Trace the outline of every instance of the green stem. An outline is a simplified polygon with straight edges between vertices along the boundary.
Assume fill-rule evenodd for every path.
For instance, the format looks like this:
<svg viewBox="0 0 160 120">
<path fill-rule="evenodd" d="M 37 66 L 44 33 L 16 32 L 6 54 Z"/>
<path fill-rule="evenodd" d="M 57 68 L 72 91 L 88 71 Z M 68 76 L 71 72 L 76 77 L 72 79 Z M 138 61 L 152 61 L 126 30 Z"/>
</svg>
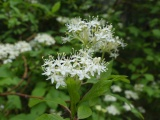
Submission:
<svg viewBox="0 0 160 120">
<path fill-rule="evenodd" d="M 71 109 L 70 107 L 71 111 L 71 120 L 75 120 L 74 119 L 76 112 L 76 106 L 72 101 L 71 99 Z"/>
<path fill-rule="evenodd" d="M 102 61 L 104 59 L 105 53 L 103 50 L 102 55 Z"/>
</svg>

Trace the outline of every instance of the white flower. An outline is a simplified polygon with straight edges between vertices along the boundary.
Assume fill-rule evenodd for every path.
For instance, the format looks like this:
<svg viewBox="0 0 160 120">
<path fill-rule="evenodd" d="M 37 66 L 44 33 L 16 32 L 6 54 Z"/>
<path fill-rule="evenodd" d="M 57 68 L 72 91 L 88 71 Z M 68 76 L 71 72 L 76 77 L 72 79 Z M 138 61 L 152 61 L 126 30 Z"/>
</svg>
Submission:
<svg viewBox="0 0 160 120">
<path fill-rule="evenodd" d="M 113 102 L 117 100 L 116 97 L 109 95 L 105 95 L 104 100 L 104 101 L 108 102 L 109 101 Z"/>
<path fill-rule="evenodd" d="M 108 63 L 106 63 L 99 58 L 92 58 L 92 54 L 91 51 L 87 50 L 78 50 L 80 51 L 75 53 L 66 59 L 65 54 L 59 54 L 57 59 L 55 59 L 51 56 L 50 55 L 49 59 L 45 59 L 44 62 L 45 62 L 43 66 L 42 67 L 44 71 L 45 72 L 41 74 L 48 76 L 48 79 L 46 80 L 51 79 L 52 84 L 53 83 L 56 82 L 56 88 L 58 88 L 60 86 L 66 86 L 65 81 L 66 78 L 69 77 L 74 77 L 79 79 L 77 80 L 89 79 L 91 76 L 100 75 L 100 73 L 105 71 L 107 70 L 106 65 Z"/>
<path fill-rule="evenodd" d="M 32 49 L 29 43 L 28 43 L 24 41 L 20 41 L 16 43 L 15 46 L 18 52 L 19 51 L 21 53 L 29 51 L 33 50 Z"/>
<path fill-rule="evenodd" d="M 123 90 L 118 86 L 116 85 L 112 85 L 111 88 L 113 92 L 121 92 Z"/>
<path fill-rule="evenodd" d="M 38 3 L 38 0 L 29 0 L 27 1 L 33 4 Z"/>
<path fill-rule="evenodd" d="M 134 86 L 134 90 L 137 91 L 143 91 L 144 85 L 142 84 L 135 84 Z"/>
<path fill-rule="evenodd" d="M 67 28 L 69 32 L 76 32 L 81 31 L 86 27 L 88 26 L 85 24 L 85 21 L 82 21 L 81 18 L 74 18 L 76 19 L 71 19 L 69 23 L 68 25 L 67 23 Z"/>
<path fill-rule="evenodd" d="M 85 46 L 90 48 L 96 52 L 98 51 L 103 52 L 108 52 L 110 55 L 110 57 L 115 57 L 115 59 L 118 55 L 118 47 L 125 47 L 126 45 L 119 37 L 115 37 L 113 34 L 113 29 L 112 25 L 106 25 L 102 24 L 102 20 L 98 21 L 98 17 L 94 18 L 92 19 L 94 20 L 88 20 L 90 21 L 84 20 L 80 19 L 82 18 L 73 19 L 67 24 L 68 36 L 68 37 L 61 38 L 63 39 L 63 42 L 72 41 L 70 40 L 76 39 L 80 40 L 84 45 Z"/>
<path fill-rule="evenodd" d="M 5 107 L 2 103 L 0 106 L 0 111 L 2 111 Z"/>
<path fill-rule="evenodd" d="M 143 107 L 139 106 L 138 109 L 141 113 L 145 113 L 146 111 Z"/>
<path fill-rule="evenodd" d="M 133 98 L 135 100 L 139 99 L 138 94 L 130 90 L 126 90 L 125 93 L 126 98 L 131 99 L 129 98 Z"/>
<path fill-rule="evenodd" d="M 61 16 L 60 16 L 56 18 L 57 21 L 63 24 L 67 23 L 69 20 L 69 18 Z"/>
<path fill-rule="evenodd" d="M 39 43 L 44 44 L 49 46 L 55 44 L 55 41 L 53 37 L 48 34 L 42 33 L 44 34 L 39 34 L 41 33 L 37 34 L 38 35 L 34 38 L 34 42 L 35 41 Z"/>
<path fill-rule="evenodd" d="M 24 52 L 32 50 L 31 49 L 31 48 L 30 44 L 24 41 L 20 41 L 14 44 L 0 44 L 0 60 L 2 60 L 4 64 L 11 62 L 18 56 L 20 56 L 18 55 Z"/>
<path fill-rule="evenodd" d="M 131 103 L 130 105 L 126 103 L 123 105 L 123 107 L 126 111 L 130 111 L 132 107 L 133 109 L 134 107 Z"/>
<path fill-rule="evenodd" d="M 118 110 L 116 106 L 112 105 L 111 105 L 106 108 L 106 109 L 109 114 L 114 115 L 120 115 L 120 111 Z"/>
</svg>

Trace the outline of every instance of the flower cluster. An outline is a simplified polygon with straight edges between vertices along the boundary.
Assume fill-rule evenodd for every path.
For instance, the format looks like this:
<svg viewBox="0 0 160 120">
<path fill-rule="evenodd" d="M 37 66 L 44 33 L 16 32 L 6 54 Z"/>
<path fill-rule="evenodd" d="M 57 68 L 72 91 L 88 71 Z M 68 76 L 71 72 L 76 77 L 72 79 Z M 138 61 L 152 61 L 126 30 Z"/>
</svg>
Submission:
<svg viewBox="0 0 160 120">
<path fill-rule="evenodd" d="M 113 96 L 109 95 L 105 95 L 104 100 L 106 102 L 110 102 L 108 101 L 114 102 L 118 99 L 117 98 Z"/>
<path fill-rule="evenodd" d="M 108 113 L 114 115 L 120 115 L 120 112 L 115 105 L 111 105 L 106 108 Z"/>
<path fill-rule="evenodd" d="M 0 44 L 0 60 L 2 60 L 4 64 L 7 63 L 12 62 L 12 60 L 16 58 L 20 54 L 24 52 L 29 51 L 32 49 L 29 43 L 28 43 L 24 41 L 20 41 L 14 44 Z"/>
<path fill-rule="evenodd" d="M 91 76 L 100 75 L 100 73 L 106 71 L 106 63 L 99 57 L 92 58 L 92 53 L 90 50 L 86 50 L 82 49 L 78 51 L 80 52 L 75 52 L 74 54 L 67 58 L 66 58 L 65 54 L 59 54 L 57 59 L 55 59 L 51 56 L 50 55 L 49 59 L 45 59 L 45 62 L 43 66 L 42 66 L 44 71 L 43 75 L 49 76 L 48 77 L 49 80 L 50 78 L 52 83 L 56 82 L 56 88 L 58 88 L 60 86 L 66 86 L 65 79 L 68 77 L 74 77 L 75 79 L 82 80 L 86 78 L 88 78 L 88 80 Z"/>
<path fill-rule="evenodd" d="M 56 17 L 58 18 L 56 19 L 59 23 L 64 24 L 69 22 L 70 20 L 70 18 L 62 16 L 58 16 L 60 17 Z M 74 18 L 73 17 L 73 19 L 74 19 Z"/>
<path fill-rule="evenodd" d="M 127 99 L 133 98 L 135 100 L 139 99 L 139 97 L 137 93 L 133 91 L 129 90 L 126 90 L 125 93 L 126 98 L 129 98 Z"/>
<path fill-rule="evenodd" d="M 27 51 L 31 51 L 34 47 L 35 50 L 37 45 L 38 46 L 40 46 L 40 45 L 36 43 L 40 43 L 48 46 L 55 44 L 55 42 L 54 38 L 47 34 L 43 33 L 44 34 L 38 34 L 35 38 L 35 39 L 28 43 L 24 41 L 18 41 L 17 43 L 13 44 L 0 44 L 0 61 L 3 61 L 4 64 L 11 62 L 20 54 Z M 37 47 L 38 48 L 40 47 Z"/>
<path fill-rule="evenodd" d="M 44 33 L 42 34 L 38 33 L 40 34 L 36 34 L 38 35 L 34 38 L 33 42 L 34 41 L 48 46 L 55 44 L 55 41 L 53 37 L 49 35 Z"/>
<path fill-rule="evenodd" d="M 118 47 L 125 47 L 126 44 L 118 37 L 113 35 L 113 29 L 112 25 L 104 25 L 103 21 L 101 19 L 99 22 L 98 18 L 95 18 L 92 20 L 91 21 L 83 20 L 80 18 L 74 18 L 76 19 L 72 19 L 68 24 L 66 24 L 68 32 L 68 36 L 63 38 L 63 42 L 68 42 L 74 39 L 77 39 L 81 41 L 84 45 L 84 46 L 88 47 L 92 49 L 96 52 L 100 51 L 101 52 L 107 52 L 109 53 L 111 57 L 117 57 L 118 55 Z"/>
</svg>

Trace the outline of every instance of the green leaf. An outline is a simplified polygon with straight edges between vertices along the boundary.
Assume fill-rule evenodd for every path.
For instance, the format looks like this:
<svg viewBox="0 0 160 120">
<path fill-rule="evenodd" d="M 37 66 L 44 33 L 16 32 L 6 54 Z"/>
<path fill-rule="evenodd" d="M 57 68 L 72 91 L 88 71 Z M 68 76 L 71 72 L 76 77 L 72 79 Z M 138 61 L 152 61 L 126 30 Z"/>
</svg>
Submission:
<svg viewBox="0 0 160 120">
<path fill-rule="evenodd" d="M 157 18 L 153 18 L 155 19 L 151 19 L 151 21 L 149 23 L 150 26 L 152 27 L 156 26 L 159 22 L 159 19 Z"/>
<path fill-rule="evenodd" d="M 127 83 L 131 83 L 130 82 L 127 78 L 127 76 L 123 75 L 111 75 L 108 79 L 115 81 L 122 81 Z"/>
<path fill-rule="evenodd" d="M 113 60 L 111 60 L 107 66 L 108 70 L 106 72 L 102 72 L 101 75 L 102 80 L 104 78 L 110 77 L 109 76 L 111 75 L 113 63 Z"/>
<path fill-rule="evenodd" d="M 81 102 L 89 100 L 95 98 L 104 94 L 110 90 L 110 85 L 111 87 L 112 81 L 110 80 L 102 80 L 104 79 L 100 80 L 95 84 L 93 86 L 84 96 L 81 101 Z"/>
<path fill-rule="evenodd" d="M 15 95 L 8 95 L 7 97 L 8 99 L 7 104 L 9 109 L 17 109 L 15 108 L 20 109 L 22 108 L 20 97 Z"/>
<path fill-rule="evenodd" d="M 89 106 L 93 106 L 97 105 L 97 104 L 100 99 L 98 97 L 96 98 L 90 99 L 88 102 Z"/>
<path fill-rule="evenodd" d="M 58 98 L 54 98 L 54 100 L 46 99 L 41 100 L 43 99 L 31 98 L 30 97 L 29 104 L 28 103 L 29 107 L 32 107 L 42 102 L 45 102 L 50 105 L 50 104 L 54 104 L 52 105 L 57 106 L 59 104 L 63 106 L 66 106 L 67 108 L 67 105 L 63 99 L 56 97 Z"/>
<path fill-rule="evenodd" d="M 70 97 L 70 101 L 71 105 L 70 104 L 71 108 L 70 106 L 72 117 L 73 118 L 76 113 L 77 110 L 76 105 L 79 101 L 80 99 L 79 88 L 80 90 L 80 81 L 79 80 L 75 80 L 72 78 L 68 78 L 66 82 L 67 86 L 67 89 Z"/>
<path fill-rule="evenodd" d="M 83 119 L 88 117 L 92 115 L 92 111 L 91 111 L 90 107 L 89 107 L 85 105 L 82 105 L 78 107 L 78 119 Z"/>
<path fill-rule="evenodd" d="M 94 84 L 98 82 L 97 78 L 93 77 L 89 78 L 91 79 L 88 79 L 86 83 L 93 83 Z"/>
<path fill-rule="evenodd" d="M 32 95 L 35 96 L 43 96 L 45 94 L 46 90 L 45 88 L 41 87 L 34 87 L 36 88 L 32 91 Z"/>
<path fill-rule="evenodd" d="M 70 46 L 63 46 L 59 48 L 59 53 L 61 53 L 65 52 L 65 54 L 70 54 L 72 50 L 72 47 Z"/>
<path fill-rule="evenodd" d="M 57 104 L 59 104 L 63 106 L 67 107 L 67 105 L 65 101 L 63 99 L 59 98 L 54 98 L 54 100 L 47 100 L 49 99 L 44 100 L 48 103 L 55 104 L 59 105 Z"/>
<path fill-rule="evenodd" d="M 46 111 L 47 107 L 48 106 L 44 103 L 40 103 L 40 104 L 33 106 L 30 111 L 32 112 L 30 113 L 38 116 L 42 114 Z"/>
<path fill-rule="evenodd" d="M 61 2 L 56 2 L 53 6 L 51 12 L 52 10 L 52 14 L 53 13 L 57 12 L 60 8 L 61 4 Z"/>
<path fill-rule="evenodd" d="M 63 118 L 55 114 L 44 114 L 42 115 L 35 120 L 65 120 Z"/>
<path fill-rule="evenodd" d="M 8 120 L 27 120 L 26 117 L 26 115 L 24 114 L 19 114 L 15 116 L 13 116 Z"/>
<path fill-rule="evenodd" d="M 46 100 L 45 98 L 47 104 L 50 108 L 55 109 L 58 107 L 58 104 L 62 105 L 66 107 L 67 107 L 67 104 L 64 102 L 69 100 L 69 96 L 67 95 L 63 92 L 58 90 L 53 87 L 52 87 L 47 91 L 49 91 L 46 96 Z"/>
<path fill-rule="evenodd" d="M 67 87 L 70 97 L 71 101 L 75 104 L 78 103 L 78 102 L 80 98 L 79 90 L 80 86 L 80 81 L 77 81 L 72 78 L 68 78 L 66 82 L 67 83 Z"/>
<path fill-rule="evenodd" d="M 3 64 L 5 65 L 1 65 L 0 68 L 0 77 L 8 77 L 6 78 L 10 77 L 13 77 L 13 73 L 10 68 L 10 65 L 8 64 Z"/>
<path fill-rule="evenodd" d="M 146 80 L 153 81 L 154 80 L 154 76 L 151 74 L 144 74 L 144 78 L 145 76 Z"/>
<path fill-rule="evenodd" d="M 155 37 L 160 38 L 160 30 L 158 29 L 153 29 L 152 32 Z"/>
<path fill-rule="evenodd" d="M 0 86 L 11 85 L 17 85 L 20 80 L 19 78 L 15 77 L 14 78 L 6 77 L 2 78 L 4 77 L 0 77 Z"/>
<path fill-rule="evenodd" d="M 42 102 L 44 102 L 44 100 L 34 98 L 30 98 L 29 101 L 28 106 L 31 107 L 32 107 Z"/>
<path fill-rule="evenodd" d="M 7 19 L 7 18 L 4 14 L 0 14 L 0 19 Z"/>
<path fill-rule="evenodd" d="M 135 35 L 133 36 L 139 36 L 137 35 L 141 32 L 140 31 L 137 27 L 132 26 L 128 27 L 128 28 L 131 34 Z"/>
</svg>

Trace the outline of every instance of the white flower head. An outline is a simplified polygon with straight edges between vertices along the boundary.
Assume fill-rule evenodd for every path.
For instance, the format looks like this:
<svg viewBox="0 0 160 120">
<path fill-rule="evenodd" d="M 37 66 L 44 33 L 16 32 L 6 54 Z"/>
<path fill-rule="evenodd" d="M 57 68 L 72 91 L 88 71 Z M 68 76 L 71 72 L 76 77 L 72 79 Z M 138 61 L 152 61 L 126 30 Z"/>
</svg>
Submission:
<svg viewBox="0 0 160 120">
<path fill-rule="evenodd" d="M 48 46 L 55 44 L 55 41 L 53 37 L 48 34 L 44 33 L 41 33 L 37 34 L 38 35 L 34 38 L 34 42 L 35 41 L 39 43 L 44 44 Z"/>
<path fill-rule="evenodd" d="M 113 26 L 111 25 L 103 25 L 105 24 L 101 21 L 103 20 L 98 20 L 98 17 L 92 17 L 91 16 L 92 20 L 83 20 L 80 18 L 76 18 L 71 20 L 66 26 L 67 26 L 67 31 L 68 37 L 63 38 L 63 41 L 66 42 L 70 41 L 74 39 L 78 39 L 80 41 L 85 45 L 83 46 L 89 47 L 89 48 L 94 50 L 94 52 L 99 52 L 97 51 L 104 52 L 108 52 L 110 55 L 110 57 L 115 57 L 115 59 L 118 55 L 118 48 L 120 47 L 124 47 L 127 45 L 118 37 L 113 35 Z"/>
<path fill-rule="evenodd" d="M 65 81 L 66 78 L 69 77 L 78 77 L 78 80 L 89 79 L 91 76 L 100 75 L 100 73 L 105 71 L 107 70 L 106 65 L 106 64 L 108 64 L 103 61 L 101 61 L 101 58 L 92 58 L 92 53 L 88 50 L 82 50 L 82 49 L 77 52 L 76 52 L 70 56 L 71 57 L 66 58 L 65 54 L 59 54 L 57 59 L 55 59 L 51 56 L 50 55 L 49 59 L 45 59 L 44 62 L 45 62 L 43 66 L 42 67 L 44 71 L 43 75 L 49 76 L 48 77 L 47 81 L 50 78 L 52 83 L 56 82 L 56 88 L 58 88 L 60 86 L 66 86 Z"/>
<path fill-rule="evenodd" d="M 113 92 L 121 92 L 123 90 L 117 85 L 112 85 L 111 88 Z"/>
<path fill-rule="evenodd" d="M 0 60 L 2 60 L 4 64 L 12 62 L 17 56 L 20 56 L 18 55 L 24 52 L 30 51 L 32 49 L 29 43 L 28 43 L 24 41 L 20 41 L 14 44 L 0 44 Z"/>
<path fill-rule="evenodd" d="M 144 85 L 142 84 L 135 84 L 134 86 L 134 90 L 137 91 L 143 91 Z"/>
<path fill-rule="evenodd" d="M 0 111 L 2 111 L 5 107 L 3 104 L 0 104 Z"/>
<path fill-rule="evenodd" d="M 145 113 L 147 111 L 141 106 L 139 106 L 138 109 L 141 113 Z"/>
<path fill-rule="evenodd" d="M 32 49 L 30 44 L 24 41 L 20 41 L 16 43 L 15 46 L 18 52 L 19 51 L 21 53 L 29 51 L 33 50 Z"/>
<path fill-rule="evenodd" d="M 114 115 L 120 115 L 120 111 L 118 109 L 115 105 L 111 105 L 106 108 L 106 109 L 109 114 Z"/>
<path fill-rule="evenodd" d="M 109 102 L 114 102 L 118 99 L 116 97 L 109 95 L 105 95 L 104 100 L 104 101 L 108 102 L 111 101 Z"/>
<path fill-rule="evenodd" d="M 126 90 L 125 93 L 126 98 L 130 99 L 131 98 L 135 100 L 139 99 L 139 97 L 137 93 L 130 90 Z"/>
<path fill-rule="evenodd" d="M 132 107 L 133 109 L 134 107 L 131 103 L 130 105 L 126 103 L 123 105 L 123 107 L 126 111 L 130 111 Z"/>
</svg>

